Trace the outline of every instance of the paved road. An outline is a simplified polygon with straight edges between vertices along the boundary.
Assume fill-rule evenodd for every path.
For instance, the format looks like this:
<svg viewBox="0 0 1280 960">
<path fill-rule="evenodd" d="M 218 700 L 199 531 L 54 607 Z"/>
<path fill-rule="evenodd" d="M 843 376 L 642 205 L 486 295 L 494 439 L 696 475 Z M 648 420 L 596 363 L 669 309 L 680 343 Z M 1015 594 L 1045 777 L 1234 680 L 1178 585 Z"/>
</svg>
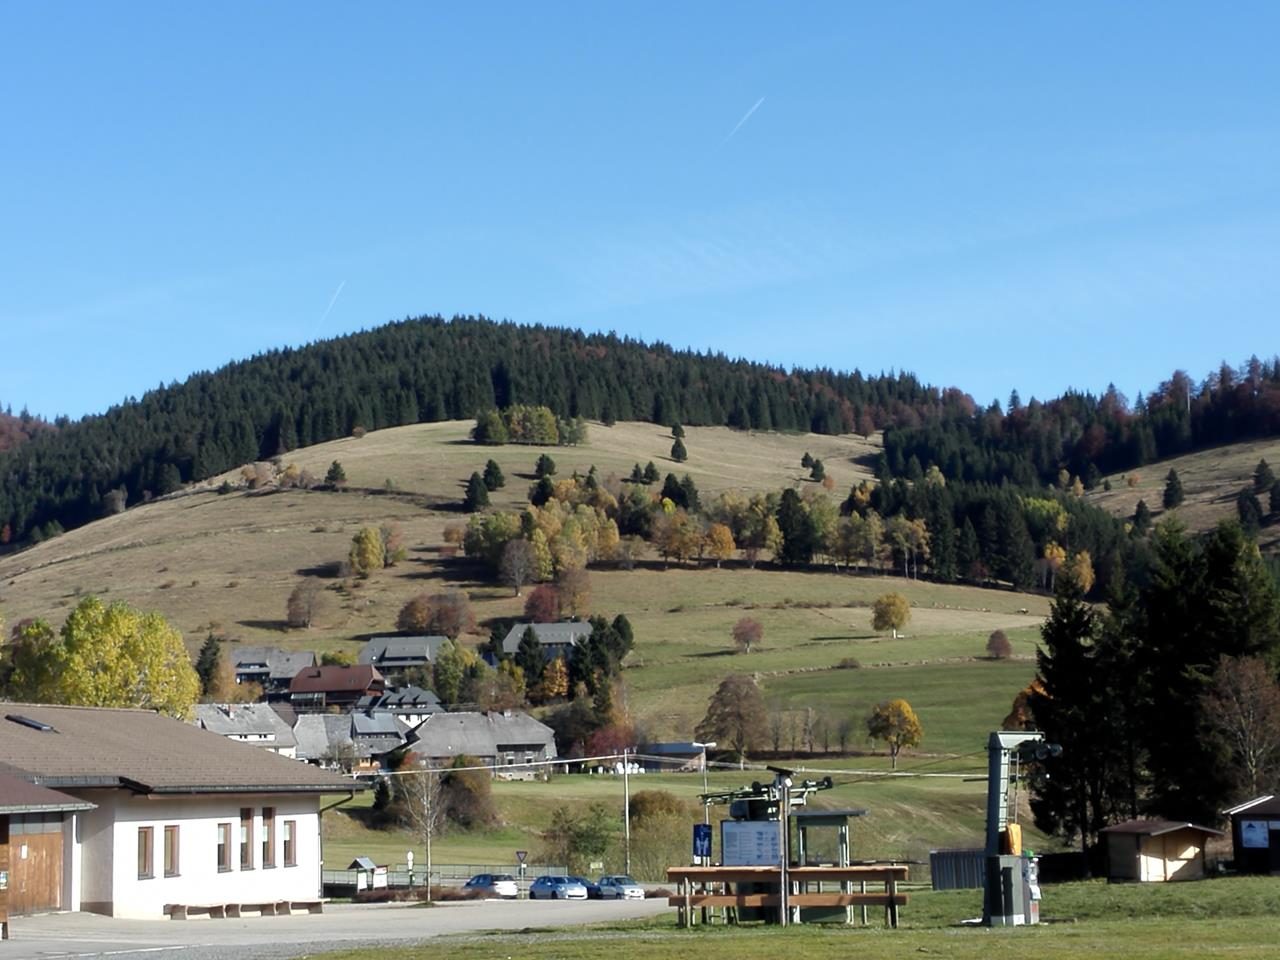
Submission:
<svg viewBox="0 0 1280 960">
<path fill-rule="evenodd" d="M 524 900 L 452 903 L 426 909 L 403 905 L 327 905 L 325 914 L 276 917 L 142 921 L 119 920 L 87 914 L 59 914 L 17 919 L 11 923 L 11 940 L 0 942 L 0 960 L 51 960 L 80 957 L 118 957 L 127 960 L 166 960 L 170 956 L 187 960 L 271 960 L 299 957 L 348 946 L 416 942 L 443 935 L 498 930 L 516 931 L 580 925 L 586 923 L 653 916 L 667 910 L 665 898 L 641 901 L 537 902 Z"/>
</svg>

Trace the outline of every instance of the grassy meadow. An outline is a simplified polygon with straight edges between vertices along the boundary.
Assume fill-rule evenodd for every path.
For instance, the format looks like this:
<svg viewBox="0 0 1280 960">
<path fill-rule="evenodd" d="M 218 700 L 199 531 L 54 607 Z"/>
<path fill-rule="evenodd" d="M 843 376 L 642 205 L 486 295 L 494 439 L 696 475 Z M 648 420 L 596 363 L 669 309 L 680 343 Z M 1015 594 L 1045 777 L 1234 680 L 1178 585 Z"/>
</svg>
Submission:
<svg viewBox="0 0 1280 960">
<path fill-rule="evenodd" d="M 399 608 L 414 594 L 456 587 L 467 592 L 481 626 L 467 644 L 487 638 L 487 619 L 519 616 L 524 599 L 477 576 L 474 566 L 443 551 L 445 525 L 466 521 L 456 507 L 467 477 L 491 456 L 500 463 L 509 483 L 492 498 L 497 509 L 522 505 L 538 454 L 549 452 L 563 476 L 596 465 L 601 475 L 626 476 L 636 461 L 693 477 L 705 498 L 730 488 L 751 491 L 810 485 L 798 463 L 806 451 L 824 460 L 838 498 L 863 476 L 879 447 L 860 438 L 738 433 L 720 428 L 687 428 L 688 463 L 669 462 L 670 434 L 650 424 L 591 425 L 589 443 L 579 448 L 478 447 L 466 441 L 469 422 L 405 426 L 296 451 L 283 459 L 321 476 L 334 459 L 342 461 L 350 486 L 344 491 L 215 492 L 218 482 L 134 508 L 0 560 L 0 609 L 9 622 L 40 615 L 58 625 L 81 596 L 91 593 L 161 612 L 182 630 L 193 652 L 211 631 L 235 642 L 317 650 L 355 649 L 367 634 L 393 630 Z M 794 720 L 809 707 L 831 733 L 797 764 L 833 774 L 841 786 L 821 796 L 823 805 L 865 807 L 871 812 L 856 826 L 855 847 L 865 855 L 926 857 L 929 847 L 977 843 L 982 831 L 984 784 L 964 781 L 962 773 L 982 773 L 982 746 L 1033 674 L 1038 627 L 1048 609 L 1047 597 L 823 569 L 800 572 L 730 563 L 723 568 L 663 565 L 651 557 L 633 571 L 592 570 L 592 609 L 605 615 L 628 614 L 638 642 L 623 668 L 624 696 L 633 718 L 655 739 L 690 739 L 718 683 L 731 672 L 755 674 L 771 707 Z M 495 783 L 503 827 L 482 834 L 445 836 L 434 854 L 443 862 L 510 862 L 515 849 L 534 850 L 556 804 L 584 807 L 596 799 L 622 805 L 617 777 L 559 776 L 550 784 Z M 409 555 L 404 562 L 364 580 L 323 579 L 319 611 L 310 629 L 285 629 L 285 600 L 295 584 L 345 554 L 361 526 L 399 523 Z M 951 777 L 889 778 L 887 757 L 867 754 L 861 720 L 875 702 L 900 695 L 912 702 L 925 730 L 923 745 L 900 759 L 904 772 L 920 764 Z M 362 853 L 390 863 L 400 861 L 411 839 L 401 831 L 369 831 L 358 810 L 367 797 L 324 817 L 330 864 Z M 913 618 L 896 640 L 871 631 L 870 604 L 889 590 L 907 595 Z M 731 627 L 744 615 L 762 622 L 764 638 L 749 655 L 733 650 Z M 702 789 L 700 776 L 638 778 L 637 783 L 691 797 Z M 1012 639 L 1013 657 L 1000 663 L 984 658 L 986 637 L 1002 628 Z M 762 774 L 731 769 L 711 773 L 712 787 L 739 787 Z M 851 755 L 842 755 L 834 730 L 852 720 Z M 784 732 L 779 753 L 794 754 L 798 741 Z"/>
<path fill-rule="evenodd" d="M 1150 464 L 1128 472 L 1108 476 L 1113 488 L 1106 492 L 1101 485 L 1086 495 L 1096 505 L 1119 517 L 1132 518 L 1138 501 L 1143 499 L 1157 521 L 1166 516 L 1174 516 L 1191 531 L 1203 531 L 1211 529 L 1223 520 L 1237 517 L 1235 498 L 1241 489 L 1252 484 L 1254 471 L 1260 459 L 1265 459 L 1275 469 L 1280 463 L 1280 441 L 1269 439 L 1234 444 L 1202 451 Z M 1176 469 L 1184 491 L 1184 501 L 1179 507 L 1166 511 L 1161 507 L 1166 478 L 1171 468 Z M 1280 528 L 1273 526 L 1259 532 L 1259 543 L 1264 552 L 1280 548 Z M 1264 512 L 1267 508 L 1267 493 L 1260 496 Z"/>
<path fill-rule="evenodd" d="M 708 926 L 682 930 L 675 927 L 674 913 L 651 920 L 572 929 L 533 929 L 520 932 L 434 939 L 423 944 L 373 950 L 345 950 L 323 955 L 324 960 L 352 960 L 395 956 L 399 960 L 426 960 L 443 952 L 456 960 L 508 960 L 517 955 L 526 960 L 589 960 L 615 948 L 633 960 L 657 960 L 694 951 L 703 960 L 771 960 L 777 956 L 807 960 L 847 954 L 870 960 L 898 960 L 904 956 L 934 955 L 963 960 L 1019 960 L 1029 957 L 1063 960 L 1085 956 L 1123 957 L 1138 960 L 1175 960 L 1215 956 L 1257 960 L 1276 956 L 1275 918 L 1280 911 L 1280 885 L 1271 877 L 1232 878 L 1186 883 L 1109 885 L 1099 881 L 1045 886 L 1041 926 L 997 929 L 963 925 L 962 921 L 981 916 L 981 891 L 913 892 L 896 930 L 885 929 L 872 910 L 870 926 Z"/>
</svg>

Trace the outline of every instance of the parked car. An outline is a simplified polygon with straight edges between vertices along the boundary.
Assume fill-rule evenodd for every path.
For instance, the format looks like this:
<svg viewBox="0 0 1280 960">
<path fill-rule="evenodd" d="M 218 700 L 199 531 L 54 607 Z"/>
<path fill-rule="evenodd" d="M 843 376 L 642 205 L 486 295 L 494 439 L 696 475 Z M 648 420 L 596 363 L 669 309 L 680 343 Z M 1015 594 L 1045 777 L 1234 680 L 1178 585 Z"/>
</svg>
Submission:
<svg viewBox="0 0 1280 960">
<path fill-rule="evenodd" d="M 574 878 L 567 876 L 544 875 L 537 878 L 529 888 L 529 899 L 587 899 L 587 890 L 585 886 Z"/>
<path fill-rule="evenodd" d="M 600 877 L 598 884 L 601 898 L 634 899 L 645 899 L 645 890 L 628 875 L 611 875 Z"/>
<path fill-rule="evenodd" d="M 518 886 L 514 877 L 508 874 L 479 874 L 470 878 L 464 886 L 466 890 L 482 892 L 485 897 L 497 897 L 507 899 L 515 899 L 518 895 Z"/>
<path fill-rule="evenodd" d="M 602 893 L 599 885 L 585 878 L 578 876 L 573 876 L 569 878 L 583 885 L 587 892 L 588 899 L 602 899 Z"/>
</svg>

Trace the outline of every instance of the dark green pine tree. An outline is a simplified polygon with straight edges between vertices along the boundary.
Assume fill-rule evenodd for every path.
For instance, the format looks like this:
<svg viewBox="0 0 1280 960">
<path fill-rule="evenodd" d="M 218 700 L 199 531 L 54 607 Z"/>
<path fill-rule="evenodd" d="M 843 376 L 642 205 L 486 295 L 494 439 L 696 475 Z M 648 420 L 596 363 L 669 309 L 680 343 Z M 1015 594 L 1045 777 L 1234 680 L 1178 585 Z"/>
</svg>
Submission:
<svg viewBox="0 0 1280 960">
<path fill-rule="evenodd" d="M 1165 509 L 1174 509 L 1183 502 L 1184 496 L 1182 484 L 1175 468 L 1171 468 L 1166 478 L 1166 483 L 1163 495 L 1163 505 Z"/>
<path fill-rule="evenodd" d="M 673 460 L 678 463 L 684 463 L 688 458 L 688 454 L 685 446 L 683 442 L 680 438 L 676 438 L 671 448 L 670 455 Z"/>
<path fill-rule="evenodd" d="M 495 491 L 505 486 L 505 477 L 499 464 L 494 459 L 489 459 L 486 464 L 483 475 L 484 486 L 490 491 Z"/>
<path fill-rule="evenodd" d="M 1280 513 L 1280 481 L 1272 485 L 1269 494 L 1269 512 L 1273 517 Z"/>
<path fill-rule="evenodd" d="M 546 664 L 546 658 L 542 645 L 538 640 L 533 627 L 529 626 L 524 631 L 514 656 L 515 664 L 523 670 L 527 687 L 531 689 L 541 680 Z"/>
<path fill-rule="evenodd" d="M 532 505 L 540 507 L 546 504 L 552 497 L 554 493 L 554 482 L 550 476 L 542 476 L 529 489 L 529 500 Z"/>
<path fill-rule="evenodd" d="M 807 450 L 802 456 L 800 463 L 801 463 L 802 468 L 807 469 L 811 468 L 814 462 L 812 455 Z"/>
<path fill-rule="evenodd" d="M 647 463 L 643 473 L 643 479 L 646 484 L 651 484 L 657 481 L 661 476 L 659 471 L 652 460 Z"/>
<path fill-rule="evenodd" d="M 683 426 L 678 422 L 671 427 L 671 435 L 676 439 L 683 439 L 686 435 Z"/>
<path fill-rule="evenodd" d="M 466 512 L 476 512 L 488 506 L 489 502 L 488 489 L 481 474 L 477 472 L 473 472 L 467 484 L 463 507 Z"/>
<path fill-rule="evenodd" d="M 535 477 L 540 478 L 553 476 L 556 472 L 556 465 L 554 460 L 547 454 L 542 454 L 538 458 L 535 464 Z"/>
<path fill-rule="evenodd" d="M 641 467 L 638 463 L 635 463 L 628 479 L 631 483 L 636 484 L 644 483 L 644 473 Z"/>
<path fill-rule="evenodd" d="M 778 558 L 784 565 L 790 566 L 808 564 L 812 558 L 815 546 L 815 535 L 811 518 L 800 497 L 794 489 L 786 488 L 782 493 L 777 512 L 776 519 L 783 537 L 783 542 Z"/>
<path fill-rule="evenodd" d="M 1132 535 L 1136 537 L 1141 537 L 1146 535 L 1151 528 L 1152 521 L 1151 512 L 1144 499 L 1140 499 L 1136 506 L 1132 522 Z"/>
<path fill-rule="evenodd" d="M 1004 500 L 1000 509 L 1000 575 L 1012 584 L 1016 590 L 1030 589 L 1034 581 L 1035 549 L 1028 531 L 1023 511 L 1014 501 Z"/>
<path fill-rule="evenodd" d="M 218 639 L 211 633 L 201 647 L 198 656 L 195 667 L 201 686 L 201 691 L 204 696 L 209 694 L 215 681 L 221 655 L 221 645 Z"/>
<path fill-rule="evenodd" d="M 1237 496 L 1236 505 L 1240 523 L 1245 532 L 1251 537 L 1256 535 L 1262 524 L 1263 512 L 1258 498 L 1251 488 L 1243 488 Z"/>
<path fill-rule="evenodd" d="M 1276 482 L 1276 478 L 1272 470 L 1265 459 L 1260 459 L 1254 473 L 1254 490 L 1258 493 L 1264 493 L 1269 491 Z"/>
<path fill-rule="evenodd" d="M 344 486 L 347 482 L 347 478 L 344 470 L 340 462 L 335 459 L 331 464 L 325 476 L 325 483 L 334 487 L 339 487 Z"/>
<path fill-rule="evenodd" d="M 956 548 L 956 564 L 958 576 L 964 579 L 979 582 L 985 580 L 985 566 L 982 561 L 981 549 L 975 527 L 970 518 L 966 517 L 961 527 Z"/>
</svg>

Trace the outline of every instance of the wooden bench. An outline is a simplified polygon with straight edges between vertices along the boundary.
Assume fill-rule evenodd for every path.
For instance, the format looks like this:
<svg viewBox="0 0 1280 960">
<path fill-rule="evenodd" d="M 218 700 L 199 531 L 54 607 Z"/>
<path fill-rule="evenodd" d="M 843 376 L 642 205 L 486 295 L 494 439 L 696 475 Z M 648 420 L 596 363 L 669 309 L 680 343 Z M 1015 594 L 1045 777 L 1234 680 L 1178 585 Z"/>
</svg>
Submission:
<svg viewBox="0 0 1280 960">
<path fill-rule="evenodd" d="M 212 918 L 226 918 L 227 904 L 168 904 L 164 907 L 164 911 L 172 919 L 187 919 L 192 916 L 207 915 Z"/>
</svg>

